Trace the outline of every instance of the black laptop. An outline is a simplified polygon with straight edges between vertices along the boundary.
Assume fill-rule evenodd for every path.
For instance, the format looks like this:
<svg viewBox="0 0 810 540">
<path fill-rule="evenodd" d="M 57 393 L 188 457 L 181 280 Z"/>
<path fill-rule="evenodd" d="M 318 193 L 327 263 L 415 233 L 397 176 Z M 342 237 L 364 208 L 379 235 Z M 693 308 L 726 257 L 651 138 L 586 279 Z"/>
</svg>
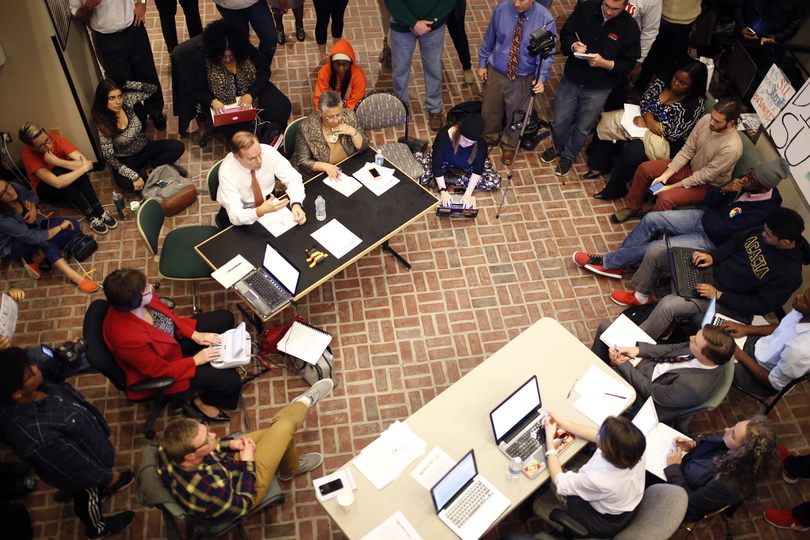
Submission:
<svg viewBox="0 0 810 540">
<path fill-rule="evenodd" d="M 706 252 L 692 248 L 672 247 L 669 236 L 665 232 L 664 237 L 668 252 L 673 283 L 677 294 L 682 297 L 689 298 L 700 298 L 700 296 L 695 290 L 696 284 L 705 283 L 714 285 L 713 270 L 712 266 L 701 268 L 696 266 L 692 261 L 692 256 L 695 251 Z"/>
</svg>

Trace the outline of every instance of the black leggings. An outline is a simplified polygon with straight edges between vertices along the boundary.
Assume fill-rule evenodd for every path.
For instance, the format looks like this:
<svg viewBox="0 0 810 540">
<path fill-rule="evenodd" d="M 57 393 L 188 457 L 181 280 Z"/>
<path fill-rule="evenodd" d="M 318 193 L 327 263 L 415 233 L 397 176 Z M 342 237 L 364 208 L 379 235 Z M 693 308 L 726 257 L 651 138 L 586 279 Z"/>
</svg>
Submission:
<svg viewBox="0 0 810 540">
<path fill-rule="evenodd" d="M 325 45 L 327 41 L 327 28 L 329 24 L 330 16 L 332 20 L 332 37 L 338 39 L 342 37 L 344 21 L 344 13 L 349 0 L 313 0 L 316 13 L 316 24 L 315 31 L 316 43 L 319 45 Z"/>
<path fill-rule="evenodd" d="M 162 32 L 166 45 L 170 52 L 178 45 L 178 38 L 175 17 L 177 10 L 178 0 L 160 0 L 155 0 L 155 5 L 159 13 Z M 202 33 L 202 25 L 199 6 L 199 0 L 179 0 L 184 12 L 187 26 L 190 37 L 194 37 Z"/>
<path fill-rule="evenodd" d="M 448 16 L 446 24 L 463 69 L 464 71 L 471 70 L 471 58 L 468 40 L 465 27 L 466 0 L 457 0 L 455 6 Z"/>
<path fill-rule="evenodd" d="M 84 174 L 67 186 L 61 188 L 57 188 L 48 184 L 44 181 L 40 180 L 37 186 L 36 191 L 38 198 L 43 202 L 49 204 L 58 204 L 62 202 L 66 199 L 76 207 L 85 215 L 94 215 L 99 218 L 103 212 L 101 205 L 89 179 L 87 175 Z M 73 171 L 59 167 L 55 167 L 51 171 L 56 177 Z"/>
<path fill-rule="evenodd" d="M 131 156 L 121 157 L 116 158 L 122 163 L 139 174 L 142 180 L 146 181 L 148 176 L 145 172 L 149 169 L 153 169 L 160 165 L 167 164 L 173 164 L 182 156 L 185 151 L 185 146 L 182 141 L 171 139 L 161 139 L 163 140 L 148 141 L 146 147 L 141 151 Z M 124 190 L 134 190 L 133 181 L 114 170 L 113 177 L 116 183 Z"/>
<path fill-rule="evenodd" d="M 258 107 L 261 111 L 257 114 L 262 121 L 271 122 L 276 122 L 286 127 L 291 116 L 292 106 L 290 101 L 271 81 L 258 96 Z M 235 124 L 225 125 L 216 129 L 224 136 L 225 141 L 229 143 L 234 134 L 240 131 L 254 132 L 254 122 L 243 122 Z"/>
</svg>

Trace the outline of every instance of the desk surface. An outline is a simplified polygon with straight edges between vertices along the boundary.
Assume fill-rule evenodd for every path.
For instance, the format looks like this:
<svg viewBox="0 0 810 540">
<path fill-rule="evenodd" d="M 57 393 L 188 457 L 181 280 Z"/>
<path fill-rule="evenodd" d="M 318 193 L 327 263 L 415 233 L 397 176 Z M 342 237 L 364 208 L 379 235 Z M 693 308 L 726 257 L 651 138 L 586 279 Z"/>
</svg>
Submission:
<svg viewBox="0 0 810 540">
<path fill-rule="evenodd" d="M 324 172 L 306 182 L 306 198 L 303 205 L 308 219 L 304 225 L 295 227 L 277 238 L 257 222 L 249 226 L 231 226 L 194 248 L 208 264 L 216 270 L 239 253 L 256 267 L 261 266 L 266 244 L 270 243 L 301 271 L 299 286 L 295 299 L 299 299 L 422 216 L 438 204 L 438 199 L 423 187 L 387 161 L 386 166 L 395 169 L 400 182 L 378 197 L 364 186 L 347 198 L 324 183 Z M 321 246 L 310 235 L 332 219 L 336 219 L 362 240 L 360 244 L 340 259 L 330 256 L 313 268 L 309 268 L 305 248 Z M 359 169 L 367 162 L 374 162 L 375 150 L 368 149 L 344 160 L 340 165 L 344 172 L 350 174 Z M 326 200 L 327 220 L 322 222 L 316 220 L 314 202 L 319 194 Z"/>
<path fill-rule="evenodd" d="M 581 379 L 592 364 L 626 385 L 633 398 L 636 393 L 614 372 L 554 319 L 544 318 L 533 325 L 406 420 L 413 432 L 427 443 L 426 453 L 437 445 L 456 461 L 473 447 L 480 473 L 511 500 L 511 506 L 501 515 L 502 519 L 550 478 L 546 469 L 532 480 L 523 475 L 512 484 L 506 477 L 508 461 L 495 444 L 488 413 L 533 375 L 537 375 L 543 407 L 567 420 L 586 425 L 594 424 L 573 407 L 579 395 L 572 391 L 570 399 L 566 398 L 576 379 Z M 400 509 L 424 540 L 459 539 L 436 515 L 429 492 L 409 475 L 425 456 L 418 458 L 395 480 L 379 492 L 355 466 L 351 469 L 358 486 L 354 503 L 348 512 L 343 511 L 334 499 L 322 503 L 329 514 L 350 539 L 360 539 Z M 587 443 L 578 437 L 559 457 L 564 464 Z"/>
</svg>

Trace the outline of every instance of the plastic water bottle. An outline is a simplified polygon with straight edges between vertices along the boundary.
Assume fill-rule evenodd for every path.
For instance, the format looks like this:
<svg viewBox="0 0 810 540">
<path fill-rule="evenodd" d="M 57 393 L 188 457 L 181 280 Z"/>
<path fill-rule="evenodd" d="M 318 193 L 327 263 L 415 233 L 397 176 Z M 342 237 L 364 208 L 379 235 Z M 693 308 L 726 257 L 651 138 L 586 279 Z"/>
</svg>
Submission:
<svg viewBox="0 0 810 540">
<path fill-rule="evenodd" d="M 384 158 L 383 154 L 379 151 L 378 151 L 375 156 L 374 161 L 377 166 L 383 166 L 384 162 Z"/>
<path fill-rule="evenodd" d="M 326 203 L 322 196 L 319 195 L 315 200 L 316 218 L 319 221 L 324 221 L 326 218 Z"/>
<path fill-rule="evenodd" d="M 113 202 L 116 209 L 121 220 L 126 220 L 127 218 L 124 210 L 125 204 L 123 195 L 119 193 L 114 191 L 112 197 Z"/>
<path fill-rule="evenodd" d="M 516 482 L 519 478 L 522 471 L 522 461 L 520 457 L 514 457 L 510 460 L 507 472 L 507 479 L 512 482 Z"/>
</svg>

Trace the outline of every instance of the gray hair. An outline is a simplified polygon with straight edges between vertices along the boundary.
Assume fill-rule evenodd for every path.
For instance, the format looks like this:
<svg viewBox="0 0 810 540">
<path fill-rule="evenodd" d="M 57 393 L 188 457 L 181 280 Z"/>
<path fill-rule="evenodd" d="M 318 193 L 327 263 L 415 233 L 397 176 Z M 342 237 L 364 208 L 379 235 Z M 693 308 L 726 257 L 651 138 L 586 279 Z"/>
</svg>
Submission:
<svg viewBox="0 0 810 540">
<path fill-rule="evenodd" d="M 328 90 L 321 93 L 318 100 L 318 107 L 320 112 L 324 112 L 328 109 L 338 107 L 342 107 L 343 101 L 339 93 L 331 90 Z"/>
</svg>

